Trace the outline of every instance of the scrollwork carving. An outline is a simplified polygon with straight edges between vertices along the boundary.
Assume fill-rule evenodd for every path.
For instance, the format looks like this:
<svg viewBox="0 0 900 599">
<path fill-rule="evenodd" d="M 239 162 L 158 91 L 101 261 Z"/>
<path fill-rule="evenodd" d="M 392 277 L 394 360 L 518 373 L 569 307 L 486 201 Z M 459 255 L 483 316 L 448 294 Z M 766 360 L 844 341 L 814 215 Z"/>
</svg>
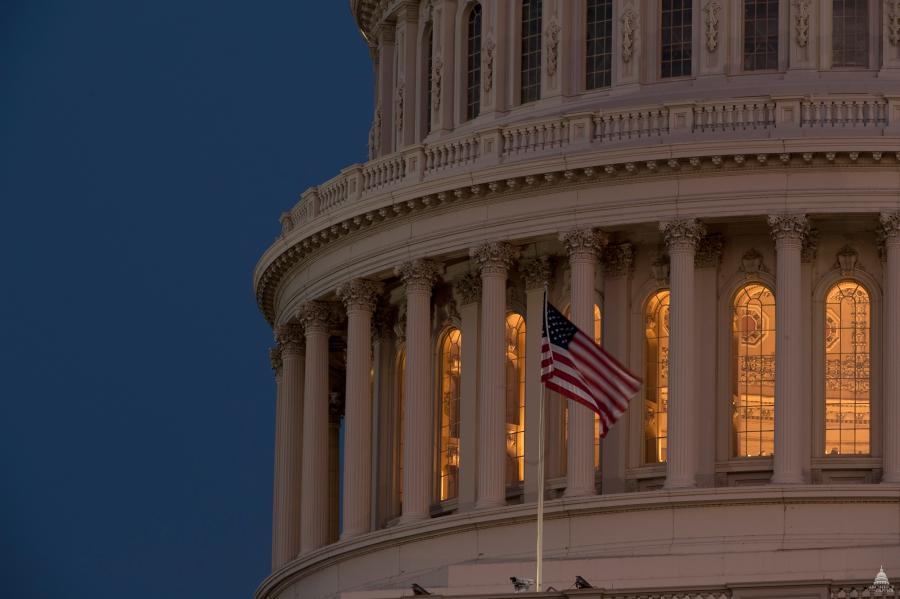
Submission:
<svg viewBox="0 0 900 599">
<path fill-rule="evenodd" d="M 463 305 L 474 303 L 480 300 L 482 288 L 482 278 L 475 272 L 467 272 L 454 282 L 454 288 L 459 296 Z"/>
<path fill-rule="evenodd" d="M 494 66 L 496 44 L 492 37 L 488 37 L 483 47 L 484 57 L 483 56 L 484 82 L 484 89 L 486 93 L 490 92 L 493 84 Z"/>
<path fill-rule="evenodd" d="M 363 310 L 371 312 L 374 310 L 378 297 L 383 289 L 383 284 L 379 282 L 363 279 L 353 279 L 336 288 L 337 294 L 348 311 L 353 310 Z"/>
<path fill-rule="evenodd" d="M 723 251 L 724 244 L 723 237 L 719 234 L 707 234 L 700 240 L 695 253 L 695 266 L 698 268 L 716 268 L 720 263 Z"/>
<path fill-rule="evenodd" d="M 395 102 L 396 108 L 396 126 L 398 130 L 403 130 L 404 108 L 404 104 L 405 84 L 403 79 L 399 79 L 397 83 Z"/>
<path fill-rule="evenodd" d="M 744 253 L 741 258 L 741 265 L 738 270 L 748 276 L 755 276 L 762 272 L 768 272 L 768 268 L 764 264 L 762 254 L 754 248 L 751 248 Z"/>
<path fill-rule="evenodd" d="M 804 48 L 808 45 L 809 37 L 809 24 L 811 9 L 811 0 L 794 0 L 793 4 L 795 9 L 794 20 L 794 24 L 796 40 L 798 46 Z"/>
<path fill-rule="evenodd" d="M 628 7 L 622 14 L 620 19 L 621 23 L 622 43 L 621 51 L 623 60 L 626 64 L 632 59 L 637 41 L 638 29 L 638 14 L 632 7 Z"/>
<path fill-rule="evenodd" d="M 705 25 L 705 35 L 707 48 L 709 52 L 713 52 L 718 48 L 719 16 L 722 8 L 719 0 L 708 0 L 703 8 Z"/>
<path fill-rule="evenodd" d="M 298 317 L 304 328 L 307 335 L 313 332 L 327 332 L 338 322 L 336 305 L 332 302 L 312 300 L 307 302 L 301 306 L 298 312 Z"/>
<path fill-rule="evenodd" d="M 434 60 L 432 67 L 432 108 L 435 112 L 440 109 L 442 81 L 442 73 L 443 63 L 439 58 Z"/>
<path fill-rule="evenodd" d="M 604 232 L 591 228 L 586 229 L 577 229 L 566 232 L 559 233 L 559 239 L 566 248 L 568 255 L 571 257 L 587 254 L 594 256 L 599 255 L 608 242 L 608 237 Z"/>
<path fill-rule="evenodd" d="M 696 219 L 681 219 L 665 222 L 661 222 L 659 226 L 665 237 L 666 244 L 670 249 L 689 245 L 696 248 L 698 244 L 706 232 L 705 226 L 701 222 Z"/>
<path fill-rule="evenodd" d="M 539 256 L 521 261 L 519 265 L 519 270 L 524 280 L 526 289 L 535 289 L 543 287 L 548 284 L 552 275 L 552 266 L 549 256 Z"/>
<path fill-rule="evenodd" d="M 888 33 L 888 39 L 892 45 L 896 46 L 900 45 L 900 0 L 886 0 L 885 5 L 886 15 L 885 20 Z"/>
<path fill-rule="evenodd" d="M 558 65 L 558 52 L 560 33 L 560 27 L 556 21 L 552 20 L 549 24 L 545 33 L 547 40 L 547 72 L 550 77 L 556 73 Z"/>
<path fill-rule="evenodd" d="M 633 271 L 634 267 L 634 245 L 628 241 L 605 247 L 602 258 L 605 277 L 617 277 L 630 275 Z"/>
<path fill-rule="evenodd" d="M 305 344 L 304 330 L 302 324 L 295 322 L 291 322 L 285 324 L 279 325 L 276 330 L 275 335 L 279 352 L 279 360 L 282 353 L 298 353 L 303 351 Z"/>
<path fill-rule="evenodd" d="M 895 242 L 900 240 L 900 212 L 882 212 L 879 217 L 881 233 L 886 242 L 891 241 Z"/>
<path fill-rule="evenodd" d="M 475 261 L 482 273 L 497 274 L 506 274 L 513 262 L 518 256 L 518 248 L 506 242 L 488 242 L 470 250 L 470 255 Z"/>
<path fill-rule="evenodd" d="M 772 235 L 775 240 L 794 239 L 802 241 L 807 236 L 809 229 L 809 224 L 805 214 L 783 214 L 779 215 L 769 215 L 767 220 L 770 227 Z"/>
<path fill-rule="evenodd" d="M 443 267 L 438 262 L 428 259 L 416 259 L 398 266 L 395 270 L 395 274 L 401 277 L 406 285 L 408 291 L 413 289 L 430 291 L 437 278 L 443 271 Z"/>
<path fill-rule="evenodd" d="M 839 269 L 843 276 L 850 276 L 858 267 L 858 263 L 859 255 L 857 250 L 853 247 L 849 245 L 845 245 L 837 252 L 834 268 Z"/>
<path fill-rule="evenodd" d="M 819 236 L 819 232 L 817 229 L 810 227 L 803 241 L 801 248 L 801 263 L 811 263 L 815 261 L 817 255 Z"/>
</svg>

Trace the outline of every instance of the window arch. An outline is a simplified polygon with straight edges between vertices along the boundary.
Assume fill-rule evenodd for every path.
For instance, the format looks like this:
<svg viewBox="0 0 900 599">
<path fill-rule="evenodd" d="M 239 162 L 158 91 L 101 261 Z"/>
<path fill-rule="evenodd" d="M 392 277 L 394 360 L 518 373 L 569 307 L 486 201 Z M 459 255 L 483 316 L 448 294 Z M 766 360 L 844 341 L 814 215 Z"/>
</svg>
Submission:
<svg viewBox="0 0 900 599">
<path fill-rule="evenodd" d="M 669 349 L 669 309 L 670 291 L 664 288 L 651 296 L 646 305 L 644 317 L 645 327 L 645 390 L 643 419 L 644 441 L 644 463 L 661 463 L 666 461 L 667 453 L 667 416 Z"/>
<path fill-rule="evenodd" d="M 432 105 L 433 69 L 433 27 L 431 23 L 428 23 L 425 29 L 424 36 L 424 40 L 425 61 L 424 59 L 425 73 L 423 79 L 425 83 L 425 87 L 423 96 L 424 100 L 424 104 L 422 112 L 424 116 L 423 132 L 424 130 L 423 138 L 430 134 L 432 123 Z"/>
<path fill-rule="evenodd" d="M 871 303 L 869 293 L 862 284 L 854 280 L 843 280 L 832 286 L 826 294 L 824 326 L 825 444 L 824 451 L 826 455 L 855 455 L 871 453 L 870 434 L 870 412 Z"/>
<path fill-rule="evenodd" d="M 440 375 L 439 422 L 439 440 L 438 455 L 440 483 L 439 488 L 440 500 L 452 499 L 458 496 L 459 468 L 460 413 L 461 335 L 459 329 L 451 327 L 444 335 L 441 342 L 439 363 Z"/>
<path fill-rule="evenodd" d="M 520 103 L 523 104 L 540 99 L 541 89 L 542 16 L 542 0 L 522 0 L 521 9 L 521 42 L 520 65 Z"/>
<path fill-rule="evenodd" d="M 611 86 L 613 26 L 612 9 L 612 0 L 586 0 L 586 23 L 585 38 L 586 44 L 585 89 L 590 90 Z"/>
<path fill-rule="evenodd" d="M 737 457 L 772 456 L 774 449 L 775 367 L 776 308 L 774 295 L 770 288 L 760 282 L 745 284 L 735 295 L 732 304 L 732 456 Z"/>
<path fill-rule="evenodd" d="M 520 314 L 510 313 L 506 319 L 506 479 L 507 485 L 515 484 L 524 479 L 525 394 L 525 339 L 526 331 L 525 320 Z"/>
<path fill-rule="evenodd" d="M 476 119 L 480 112 L 481 74 L 481 41 L 482 19 L 482 8 L 480 3 L 476 3 L 469 12 L 467 27 L 466 91 L 466 120 Z"/>
</svg>

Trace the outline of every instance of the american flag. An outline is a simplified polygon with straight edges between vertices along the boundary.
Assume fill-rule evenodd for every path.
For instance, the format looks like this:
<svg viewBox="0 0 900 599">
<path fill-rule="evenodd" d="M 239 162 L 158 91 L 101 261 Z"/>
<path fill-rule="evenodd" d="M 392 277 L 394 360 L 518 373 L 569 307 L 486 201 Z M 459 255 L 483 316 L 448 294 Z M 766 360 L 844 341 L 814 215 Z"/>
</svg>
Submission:
<svg viewBox="0 0 900 599">
<path fill-rule="evenodd" d="M 640 389 L 641 381 L 591 338 L 570 321 L 552 305 L 545 301 L 545 315 L 542 333 L 541 379 L 546 387 L 584 405 L 599 415 L 600 435 L 604 437 L 614 423 L 625 411 L 630 400 Z"/>
</svg>

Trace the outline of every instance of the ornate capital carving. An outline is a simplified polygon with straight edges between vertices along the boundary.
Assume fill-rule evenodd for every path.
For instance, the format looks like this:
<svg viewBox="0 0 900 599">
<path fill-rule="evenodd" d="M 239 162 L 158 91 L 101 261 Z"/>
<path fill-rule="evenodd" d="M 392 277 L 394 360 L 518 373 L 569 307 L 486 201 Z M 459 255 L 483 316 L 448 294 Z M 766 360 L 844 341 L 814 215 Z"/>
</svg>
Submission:
<svg viewBox="0 0 900 599">
<path fill-rule="evenodd" d="M 371 312 L 374 311 L 377 299 L 383 288 L 383 284 L 379 282 L 363 279 L 353 279 L 338 287 L 337 294 L 345 306 L 348 311 L 353 310 L 363 310 Z"/>
<path fill-rule="evenodd" d="M 681 249 L 689 247 L 696 248 L 698 244 L 706 232 L 705 226 L 696 219 L 679 219 L 666 222 L 661 222 L 659 226 L 664 235 L 667 246 L 671 249 Z"/>
<path fill-rule="evenodd" d="M 481 296 L 482 284 L 481 276 L 474 272 L 467 272 L 454 282 L 454 289 L 459 296 L 463 305 L 474 303 L 479 301 Z"/>
<path fill-rule="evenodd" d="M 607 246 L 603 254 L 602 259 L 605 277 L 617 277 L 630 275 L 634 269 L 634 246 L 629 242 L 625 242 L 610 246 Z"/>
<path fill-rule="evenodd" d="M 518 249 L 514 246 L 506 242 L 488 242 L 477 247 L 470 249 L 470 256 L 474 259 L 482 274 L 506 274 L 509 268 L 518 255 Z"/>
<path fill-rule="evenodd" d="M 801 241 L 807 236 L 809 229 L 809 224 L 805 214 L 783 214 L 779 215 L 768 215 L 768 222 L 773 237 L 776 241 L 783 240 L 796 240 Z"/>
<path fill-rule="evenodd" d="M 373 315 L 371 327 L 373 340 L 377 341 L 388 339 L 395 335 L 394 326 L 397 319 L 397 311 L 394 307 L 384 303 L 380 303 L 376 308 Z"/>
<path fill-rule="evenodd" d="M 540 256 L 521 261 L 519 265 L 519 270 L 524 280 L 526 289 L 533 289 L 540 288 L 549 282 L 552 274 L 552 267 L 550 258 L 547 256 Z"/>
<path fill-rule="evenodd" d="M 566 232 L 559 233 L 559 240 L 563 243 L 570 258 L 590 256 L 593 257 L 598 256 L 608 242 L 608 237 L 604 232 L 591 228 L 586 229 L 577 229 Z"/>
<path fill-rule="evenodd" d="M 395 274 L 401 277 L 407 287 L 407 291 L 414 290 L 430 292 L 438 276 L 442 273 L 443 269 L 442 265 L 433 260 L 427 259 L 416 259 L 400 265 L 395 270 Z"/>
<path fill-rule="evenodd" d="M 697 247 L 695 255 L 695 266 L 698 268 L 716 268 L 720 263 L 723 251 L 724 242 L 721 234 L 708 234 L 701 239 Z"/>
<path fill-rule="evenodd" d="M 900 239 L 900 212 L 882 212 L 879 219 L 880 223 L 880 231 L 886 243 L 897 243 Z"/>
<path fill-rule="evenodd" d="M 333 302 L 317 301 L 313 300 L 307 302 L 301 306 L 298 312 L 298 316 L 303 325 L 307 335 L 312 332 L 328 332 L 337 322 L 335 306 Z"/>
<path fill-rule="evenodd" d="M 801 249 L 801 263 L 811 263 L 815 261 L 817 253 L 819 237 L 818 229 L 810 228 L 803 241 Z"/>
<path fill-rule="evenodd" d="M 274 347 L 269 348 L 269 355 L 271 366 L 273 370 L 276 374 L 281 370 L 283 362 L 282 361 L 282 349 L 279 344 Z"/>
<path fill-rule="evenodd" d="M 291 322 L 285 324 L 279 325 L 276 330 L 276 335 L 277 347 L 279 350 L 279 360 L 282 354 L 293 353 L 299 353 L 303 351 L 305 347 L 304 327 L 298 322 Z"/>
</svg>

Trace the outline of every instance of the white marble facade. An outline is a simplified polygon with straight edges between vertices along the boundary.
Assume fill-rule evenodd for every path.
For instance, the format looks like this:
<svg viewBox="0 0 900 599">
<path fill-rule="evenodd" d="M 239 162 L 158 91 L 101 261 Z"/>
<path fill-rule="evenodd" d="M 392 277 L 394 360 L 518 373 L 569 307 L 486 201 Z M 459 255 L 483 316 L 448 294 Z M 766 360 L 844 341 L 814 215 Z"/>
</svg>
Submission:
<svg viewBox="0 0 900 599">
<path fill-rule="evenodd" d="M 881 563 L 889 574 L 900 569 L 900 141 L 900 2 L 861 0 L 351 0 L 351 10 L 372 51 L 377 88 L 367 163 L 351 165 L 304 195 L 282 219 L 282 232 L 253 272 L 258 305 L 277 336 L 271 355 L 277 383 L 272 573 L 257 590 L 258 599 L 306 597 L 389 598 L 409 595 L 412 582 L 443 595 L 510 595 L 509 576 L 533 577 L 535 499 L 541 491 L 547 499 L 545 582 L 562 591 L 580 574 L 602 590 L 575 591 L 589 596 L 842 597 L 865 588 Z M 541 306 L 545 285 L 551 300 L 644 380 L 643 390 L 607 438 L 597 441 L 592 414 L 550 394 L 544 407 L 547 482 L 542 491 L 536 481 Z"/>
</svg>

